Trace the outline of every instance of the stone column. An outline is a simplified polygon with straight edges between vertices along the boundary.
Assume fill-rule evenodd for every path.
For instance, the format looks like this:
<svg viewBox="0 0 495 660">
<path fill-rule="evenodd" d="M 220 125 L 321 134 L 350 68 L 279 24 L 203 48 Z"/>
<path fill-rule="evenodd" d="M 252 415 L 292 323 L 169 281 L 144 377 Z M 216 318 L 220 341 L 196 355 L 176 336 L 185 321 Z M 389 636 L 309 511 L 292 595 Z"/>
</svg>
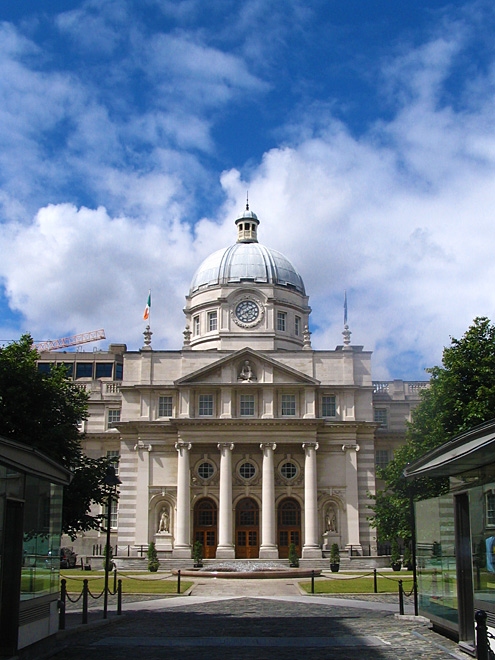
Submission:
<svg viewBox="0 0 495 660">
<path fill-rule="evenodd" d="M 302 554 L 302 559 L 311 558 L 322 558 L 322 553 L 319 543 L 317 489 L 317 471 L 316 452 L 318 448 L 318 443 L 314 442 L 309 442 L 302 445 L 305 452 L 304 494 L 305 496 L 304 508 L 305 514 L 305 539 Z"/>
<path fill-rule="evenodd" d="M 342 449 L 345 453 L 346 489 L 347 538 L 346 550 L 351 548 L 359 554 L 362 554 L 362 548 L 360 543 L 359 522 L 359 505 L 358 482 L 357 453 L 360 447 L 356 444 L 343 444 Z"/>
<path fill-rule="evenodd" d="M 233 537 L 233 513 L 232 490 L 232 451 L 234 448 L 234 443 L 219 443 L 217 446 L 220 452 L 220 471 L 219 504 L 218 537 L 218 544 L 216 552 L 216 558 L 229 559 L 235 558 L 235 548 L 232 541 Z"/>
<path fill-rule="evenodd" d="M 276 448 L 276 443 L 262 443 L 259 448 L 263 451 L 262 480 L 262 515 L 261 544 L 259 552 L 259 557 L 265 559 L 278 559 L 278 550 L 276 540 L 275 490 L 274 469 L 274 452 Z"/>
<path fill-rule="evenodd" d="M 174 445 L 178 452 L 177 498 L 177 523 L 173 557 L 182 558 L 191 558 L 190 530 L 190 479 L 189 452 L 192 444 L 180 441 Z"/>
<path fill-rule="evenodd" d="M 143 442 L 140 439 L 134 447 L 136 453 L 137 463 L 136 486 L 135 519 L 135 534 L 134 543 L 136 548 L 143 546 L 147 546 L 149 542 L 149 532 L 148 528 L 149 520 L 149 507 L 150 461 L 151 445 Z"/>
</svg>

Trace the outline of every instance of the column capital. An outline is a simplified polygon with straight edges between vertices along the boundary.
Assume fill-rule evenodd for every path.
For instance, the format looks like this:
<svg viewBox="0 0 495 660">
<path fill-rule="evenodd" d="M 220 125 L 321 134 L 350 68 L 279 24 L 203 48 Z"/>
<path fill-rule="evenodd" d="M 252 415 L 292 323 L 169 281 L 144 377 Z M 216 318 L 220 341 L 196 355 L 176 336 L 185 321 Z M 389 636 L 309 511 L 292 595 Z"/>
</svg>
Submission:
<svg viewBox="0 0 495 660">
<path fill-rule="evenodd" d="M 260 443 L 260 449 L 264 452 L 265 449 L 270 449 L 274 451 L 276 450 L 277 444 L 272 442 L 268 442 L 264 443 Z"/>
<path fill-rule="evenodd" d="M 302 444 L 302 448 L 305 450 L 309 450 L 313 449 L 316 451 L 318 450 L 319 446 L 320 445 L 316 442 L 307 442 Z"/>
<path fill-rule="evenodd" d="M 177 451 L 185 450 L 188 451 L 192 448 L 192 444 L 187 442 L 181 441 L 179 441 L 175 443 L 175 447 Z"/>
<path fill-rule="evenodd" d="M 360 449 L 360 446 L 356 444 L 343 444 L 342 447 L 342 451 L 345 452 L 348 450 L 355 450 L 357 453 Z"/>
<path fill-rule="evenodd" d="M 139 439 L 137 443 L 137 444 L 134 445 L 134 451 L 145 450 L 146 450 L 151 453 L 152 449 L 152 448 L 151 444 L 147 444 L 143 442 L 143 441 Z"/>
<path fill-rule="evenodd" d="M 225 442 L 223 443 L 218 443 L 217 445 L 218 451 L 219 449 L 222 454 L 225 451 L 223 450 L 228 450 L 233 451 L 235 445 L 232 443 Z"/>
</svg>

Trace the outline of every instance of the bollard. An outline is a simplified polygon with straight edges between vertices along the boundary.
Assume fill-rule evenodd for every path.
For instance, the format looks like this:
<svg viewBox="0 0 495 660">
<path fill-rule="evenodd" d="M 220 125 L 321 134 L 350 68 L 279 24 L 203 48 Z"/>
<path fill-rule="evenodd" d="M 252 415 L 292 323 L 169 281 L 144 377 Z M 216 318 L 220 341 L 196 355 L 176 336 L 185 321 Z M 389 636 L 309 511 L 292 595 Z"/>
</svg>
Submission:
<svg viewBox="0 0 495 660">
<path fill-rule="evenodd" d="M 115 595 L 117 592 L 117 569 L 115 566 L 114 571 L 114 579 L 113 594 Z"/>
<path fill-rule="evenodd" d="M 178 577 L 177 582 L 177 593 L 179 594 L 181 593 L 180 586 L 181 575 L 181 571 L 182 570 L 178 569 L 177 576 Z"/>
<path fill-rule="evenodd" d="M 59 606 L 59 630 L 65 630 L 65 620 L 66 598 L 66 579 L 61 579 L 61 586 Z"/>
<path fill-rule="evenodd" d="M 117 597 L 117 615 L 121 615 L 122 613 L 122 580 L 120 579 L 118 580 Z"/>
<path fill-rule="evenodd" d="M 376 594 L 378 593 L 377 576 L 377 570 L 375 567 L 374 572 L 374 593 Z"/>
<path fill-rule="evenodd" d="M 415 580 L 413 585 L 414 603 L 414 612 L 415 616 L 418 616 L 419 610 L 418 606 L 417 587 L 417 583 Z"/>
<path fill-rule="evenodd" d="M 476 656 L 478 660 L 489 660 L 489 651 L 488 632 L 486 623 L 487 615 L 485 611 L 481 610 L 477 610 L 475 614 L 476 628 Z"/>
<path fill-rule="evenodd" d="M 398 580 L 399 592 L 399 613 L 400 615 L 404 615 L 404 600 L 403 585 L 402 580 Z"/>
<path fill-rule="evenodd" d="M 88 599 L 89 583 L 88 579 L 84 579 L 83 582 L 82 608 L 82 623 L 87 625 L 88 621 Z"/>
<path fill-rule="evenodd" d="M 315 574 L 314 570 L 312 570 L 311 577 L 311 593 L 313 594 L 315 593 L 314 588 L 314 580 Z"/>
</svg>

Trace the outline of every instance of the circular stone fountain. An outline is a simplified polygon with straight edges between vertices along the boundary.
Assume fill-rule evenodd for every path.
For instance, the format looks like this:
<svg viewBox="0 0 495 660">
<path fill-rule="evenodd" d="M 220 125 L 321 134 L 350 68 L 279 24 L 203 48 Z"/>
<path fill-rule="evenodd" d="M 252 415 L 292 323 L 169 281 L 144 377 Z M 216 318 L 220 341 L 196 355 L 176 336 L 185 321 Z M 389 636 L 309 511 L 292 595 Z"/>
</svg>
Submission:
<svg viewBox="0 0 495 660">
<path fill-rule="evenodd" d="M 256 562 L 230 563 L 226 562 L 222 563 L 200 568 L 180 569 L 181 576 L 196 577 L 203 577 L 237 579 L 254 579 L 301 578 L 321 575 L 321 569 L 293 568 L 288 568 L 275 564 L 270 565 L 268 562 Z M 175 576 L 179 569 L 175 569 L 171 571 Z"/>
</svg>

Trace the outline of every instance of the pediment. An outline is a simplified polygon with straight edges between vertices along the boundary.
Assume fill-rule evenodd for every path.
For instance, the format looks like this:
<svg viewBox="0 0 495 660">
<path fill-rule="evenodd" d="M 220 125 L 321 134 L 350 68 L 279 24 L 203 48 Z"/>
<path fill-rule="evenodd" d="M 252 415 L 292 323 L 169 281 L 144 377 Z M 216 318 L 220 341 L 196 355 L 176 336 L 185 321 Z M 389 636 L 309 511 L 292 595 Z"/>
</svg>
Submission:
<svg viewBox="0 0 495 660">
<path fill-rule="evenodd" d="M 277 361 L 259 352 L 249 348 L 245 348 L 219 359 L 204 367 L 197 369 L 175 381 L 175 386 L 211 384 L 236 384 L 249 386 L 256 383 L 265 384 L 306 385 L 310 384 L 318 385 L 319 381 L 298 370 Z"/>
</svg>

